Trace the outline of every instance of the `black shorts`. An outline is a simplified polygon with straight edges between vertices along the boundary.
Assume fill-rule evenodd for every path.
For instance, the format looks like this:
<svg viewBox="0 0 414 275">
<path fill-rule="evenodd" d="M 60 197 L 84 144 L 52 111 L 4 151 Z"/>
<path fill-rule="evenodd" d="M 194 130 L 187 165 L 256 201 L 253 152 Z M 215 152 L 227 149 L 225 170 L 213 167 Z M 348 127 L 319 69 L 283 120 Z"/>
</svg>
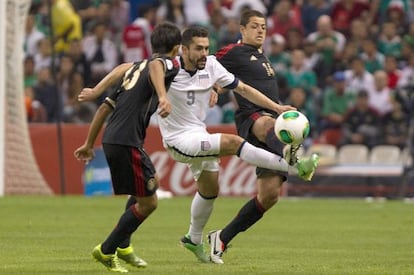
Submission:
<svg viewBox="0 0 414 275">
<path fill-rule="evenodd" d="M 158 187 L 158 181 L 155 176 L 155 169 L 149 157 L 143 149 L 134 147 L 110 144 L 103 144 L 103 149 L 110 169 L 113 189 L 115 194 L 127 194 L 139 197 L 144 197 L 153 195 L 156 191 Z"/>
<path fill-rule="evenodd" d="M 276 154 L 283 157 L 283 149 L 285 145 L 276 138 L 276 136 L 272 147 L 270 147 L 265 143 L 259 141 L 255 135 L 251 132 L 251 128 L 258 119 L 263 116 L 267 116 L 275 118 L 274 115 L 265 111 L 261 111 L 248 114 L 244 113 L 238 113 L 235 120 L 238 133 L 238 135 L 242 137 L 250 143 L 255 146 Z M 284 182 L 287 178 L 287 172 L 265 169 L 267 168 L 256 167 L 256 174 L 258 178 L 264 175 L 275 174 L 282 176 Z"/>
</svg>

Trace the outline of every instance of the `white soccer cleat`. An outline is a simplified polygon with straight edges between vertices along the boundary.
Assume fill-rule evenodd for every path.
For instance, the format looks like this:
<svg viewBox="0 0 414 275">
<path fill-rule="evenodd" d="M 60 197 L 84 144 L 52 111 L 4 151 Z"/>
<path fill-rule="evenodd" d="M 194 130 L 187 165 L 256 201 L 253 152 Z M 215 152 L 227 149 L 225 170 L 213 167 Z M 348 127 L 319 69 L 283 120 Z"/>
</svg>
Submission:
<svg viewBox="0 0 414 275">
<path fill-rule="evenodd" d="M 222 230 L 219 230 L 215 231 L 210 231 L 208 234 L 207 238 L 211 248 L 210 253 L 210 258 L 211 262 L 218 264 L 223 264 L 224 262 L 221 257 L 226 249 L 226 245 L 222 242 L 220 238 L 220 234 Z"/>
<path fill-rule="evenodd" d="M 301 146 L 301 144 L 297 145 L 286 145 L 283 150 L 283 157 L 288 163 L 288 164 L 292 166 L 296 164 L 298 160 L 297 154 Z"/>
</svg>

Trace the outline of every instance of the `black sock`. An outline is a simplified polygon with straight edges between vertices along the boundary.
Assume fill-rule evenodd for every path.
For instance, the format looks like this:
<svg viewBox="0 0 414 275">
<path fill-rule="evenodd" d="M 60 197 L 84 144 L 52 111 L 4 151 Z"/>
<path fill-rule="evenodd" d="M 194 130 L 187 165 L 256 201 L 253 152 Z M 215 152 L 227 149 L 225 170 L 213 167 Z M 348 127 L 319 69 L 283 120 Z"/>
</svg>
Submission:
<svg viewBox="0 0 414 275">
<path fill-rule="evenodd" d="M 136 198 L 133 196 L 129 196 L 129 197 L 126 204 L 125 210 L 129 209 L 132 205 L 136 204 L 137 202 Z M 130 244 L 131 239 L 131 235 L 130 235 L 123 241 L 122 242 L 119 246 L 121 248 L 125 248 L 129 246 Z"/>
<path fill-rule="evenodd" d="M 114 254 L 117 248 L 123 241 L 131 236 L 131 235 L 145 219 L 145 217 L 139 214 L 136 209 L 134 205 L 127 209 L 121 217 L 117 225 L 107 238 L 102 244 L 102 252 L 105 254 Z"/>
<path fill-rule="evenodd" d="M 284 146 L 279 140 L 276 136 L 274 132 L 274 128 L 272 128 L 267 132 L 265 142 L 268 148 L 271 149 L 271 152 L 275 153 L 281 156 L 283 155 L 283 148 Z"/>
<path fill-rule="evenodd" d="M 239 233 L 244 231 L 249 228 L 259 220 L 261 219 L 265 211 L 264 209 L 257 200 L 257 198 L 253 198 L 244 205 L 240 210 L 238 214 L 222 231 L 220 235 L 221 241 L 226 245 Z"/>
</svg>

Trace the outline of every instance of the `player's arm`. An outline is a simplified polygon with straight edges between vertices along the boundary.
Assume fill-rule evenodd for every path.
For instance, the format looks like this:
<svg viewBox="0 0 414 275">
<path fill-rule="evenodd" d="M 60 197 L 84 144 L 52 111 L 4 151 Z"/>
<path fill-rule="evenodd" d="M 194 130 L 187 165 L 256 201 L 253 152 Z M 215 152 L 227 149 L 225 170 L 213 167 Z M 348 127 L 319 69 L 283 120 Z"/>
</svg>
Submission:
<svg viewBox="0 0 414 275">
<path fill-rule="evenodd" d="M 90 101 L 94 100 L 100 96 L 105 90 L 119 82 L 125 73 L 133 64 L 134 63 L 123 63 L 114 68 L 111 72 L 106 75 L 94 88 L 84 88 L 80 93 L 78 96 L 78 101 Z"/>
<path fill-rule="evenodd" d="M 75 150 L 74 155 L 78 160 L 83 162 L 87 164 L 91 160 L 94 158 L 94 152 L 93 148 L 97 137 L 105 122 L 108 115 L 112 112 L 113 108 L 113 102 L 110 98 L 106 98 L 104 103 L 102 103 L 96 112 L 92 121 L 89 128 L 88 132 L 87 137 L 84 144 Z"/>
<path fill-rule="evenodd" d="M 165 65 L 163 59 L 155 59 L 148 64 L 150 79 L 154 87 L 159 99 L 158 114 L 162 117 L 168 116 L 171 111 L 171 105 L 167 97 L 167 91 L 164 83 L 165 75 Z"/>
<path fill-rule="evenodd" d="M 281 113 L 290 110 L 296 110 L 296 108 L 289 105 L 281 105 L 273 101 L 260 92 L 256 89 L 246 84 L 241 81 L 239 81 L 237 86 L 234 91 L 236 92 L 251 102 L 266 109 L 272 110 L 280 114 Z"/>
</svg>

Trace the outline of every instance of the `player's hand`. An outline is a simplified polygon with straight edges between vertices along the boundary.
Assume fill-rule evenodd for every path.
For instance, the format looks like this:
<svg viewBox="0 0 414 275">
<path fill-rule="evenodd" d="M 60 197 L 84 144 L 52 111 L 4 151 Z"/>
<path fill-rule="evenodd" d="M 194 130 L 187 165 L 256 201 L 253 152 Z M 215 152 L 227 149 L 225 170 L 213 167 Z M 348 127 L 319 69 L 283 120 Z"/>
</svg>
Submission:
<svg viewBox="0 0 414 275">
<path fill-rule="evenodd" d="M 214 107 L 218 100 L 218 93 L 216 91 L 212 90 L 211 91 L 209 102 L 209 106 L 210 108 Z"/>
<path fill-rule="evenodd" d="M 75 150 L 74 155 L 76 159 L 86 164 L 88 164 L 90 160 L 91 160 L 95 157 L 95 153 L 93 149 L 85 145 L 82 146 Z"/>
<path fill-rule="evenodd" d="M 171 110 L 171 105 L 167 97 L 161 97 L 163 98 L 159 98 L 158 113 L 162 118 L 166 117 L 170 114 Z"/>
<path fill-rule="evenodd" d="M 91 101 L 96 99 L 97 97 L 97 96 L 92 88 L 83 88 L 79 95 L 78 96 L 78 101 L 82 102 L 85 101 Z"/>
<path fill-rule="evenodd" d="M 280 114 L 286 111 L 296 110 L 298 109 L 290 105 L 279 105 L 279 106 L 278 110 L 276 110 L 278 114 Z"/>
</svg>

